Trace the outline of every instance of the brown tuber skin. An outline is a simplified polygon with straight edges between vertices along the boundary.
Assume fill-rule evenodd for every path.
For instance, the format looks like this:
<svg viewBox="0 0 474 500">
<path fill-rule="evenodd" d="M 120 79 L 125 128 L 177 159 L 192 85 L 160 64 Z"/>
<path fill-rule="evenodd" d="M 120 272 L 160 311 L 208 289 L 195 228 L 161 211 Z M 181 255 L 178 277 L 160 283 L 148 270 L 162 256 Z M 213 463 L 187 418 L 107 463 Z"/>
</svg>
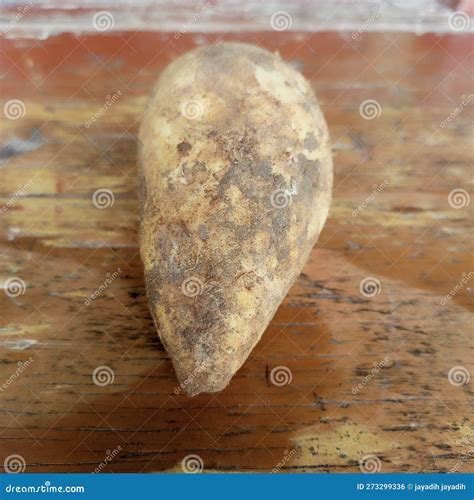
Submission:
<svg viewBox="0 0 474 500">
<path fill-rule="evenodd" d="M 145 113 L 140 129 L 141 251 L 150 306 L 160 338 L 172 359 L 182 390 L 189 395 L 222 390 L 247 358 L 303 267 L 328 215 L 332 186 L 332 161 L 327 126 L 314 94 L 305 78 L 278 57 L 256 46 L 234 43 L 220 43 L 196 49 L 175 60 L 161 75 Z"/>
</svg>

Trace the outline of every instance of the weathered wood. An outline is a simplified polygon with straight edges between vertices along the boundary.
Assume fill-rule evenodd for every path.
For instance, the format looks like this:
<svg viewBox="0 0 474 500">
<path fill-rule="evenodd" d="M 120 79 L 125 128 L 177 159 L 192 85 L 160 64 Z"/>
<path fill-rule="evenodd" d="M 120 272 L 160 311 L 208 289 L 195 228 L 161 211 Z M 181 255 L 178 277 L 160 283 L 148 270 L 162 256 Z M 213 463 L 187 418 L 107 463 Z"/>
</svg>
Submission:
<svg viewBox="0 0 474 500">
<path fill-rule="evenodd" d="M 157 338 L 147 304 L 137 242 L 138 227 L 136 130 L 151 87 L 161 69 L 177 55 L 197 44 L 218 39 L 219 35 L 174 35 L 146 33 L 117 33 L 101 36 L 62 35 L 44 40 L 1 40 L 1 103 L 18 98 L 27 108 L 22 118 L 1 120 L 0 213 L 0 284 L 15 276 L 27 284 L 23 295 L 12 297 L 0 292 L 0 384 L 7 384 L 0 392 L 0 465 L 12 454 L 24 456 L 27 471 L 94 471 L 110 451 L 119 450 L 103 471 L 148 471 L 181 470 L 181 460 L 190 453 L 201 456 L 205 470 L 272 470 L 283 460 L 285 471 L 360 471 L 359 461 L 375 454 L 383 471 L 473 471 L 472 382 L 452 386 L 447 373 L 457 365 L 473 375 L 472 279 L 459 288 L 463 273 L 471 277 L 473 240 L 470 231 L 473 203 L 459 210 L 449 205 L 448 196 L 453 189 L 472 190 L 473 128 L 472 102 L 461 104 L 470 94 L 469 70 L 472 66 L 472 40 L 467 36 L 362 34 L 357 41 L 337 34 L 253 34 L 238 38 L 279 51 L 311 80 L 326 114 L 332 135 L 335 167 L 335 191 L 331 215 L 308 264 L 245 365 L 223 393 L 186 398 L 179 389 L 170 362 Z M 99 365 L 114 371 L 114 383 L 102 387 L 93 383 L 92 373 Z M 358 108 L 368 98 L 380 103 L 381 115 L 371 120 L 363 119 Z M 92 193 L 103 188 L 113 191 L 114 201 L 109 208 L 95 208 Z M 370 276 L 379 280 L 381 292 L 371 297 L 360 294 L 360 282 Z M 291 384 L 279 386 L 272 384 L 272 369 L 282 366 L 290 370 Z M 88 127 L 84 126 L 117 91 L 120 97 Z M 102 290 L 88 306 L 84 301 L 102 286 Z M 456 116 L 443 124 L 457 108 Z M 26 363 L 20 374 L 18 362 Z"/>
</svg>

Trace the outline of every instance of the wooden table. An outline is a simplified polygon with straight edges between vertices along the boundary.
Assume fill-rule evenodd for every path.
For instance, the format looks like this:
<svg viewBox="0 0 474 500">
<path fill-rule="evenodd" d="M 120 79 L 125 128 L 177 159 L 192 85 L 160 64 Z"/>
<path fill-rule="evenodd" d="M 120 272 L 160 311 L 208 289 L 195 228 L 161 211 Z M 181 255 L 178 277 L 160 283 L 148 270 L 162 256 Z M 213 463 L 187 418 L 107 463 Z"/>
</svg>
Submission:
<svg viewBox="0 0 474 500">
<path fill-rule="evenodd" d="M 330 125 L 335 163 L 335 188 L 331 215 L 306 267 L 275 316 L 264 337 L 224 392 L 189 398 L 175 390 L 177 383 L 169 360 L 156 335 L 144 293 L 144 281 L 137 243 L 137 127 L 153 82 L 167 63 L 194 46 L 220 40 L 220 34 L 205 35 L 132 32 L 101 35 L 57 35 L 44 40 L 3 38 L 0 47 L 2 114 L 1 126 L 0 207 L 0 317 L 0 465 L 19 454 L 20 468 L 30 472 L 126 472 L 181 471 L 184 457 L 198 454 L 206 471 L 293 471 L 297 472 L 420 471 L 473 471 L 474 431 L 472 420 L 473 337 L 472 206 L 473 115 L 472 84 L 472 36 L 460 35 L 352 34 L 262 33 L 223 37 L 255 43 L 277 51 L 310 79 Z M 271 383 L 270 372 L 284 366 L 292 381 L 282 386 Z M 110 190 L 104 208 L 96 208 L 91 198 L 98 189 Z M 94 383 L 93 372 L 100 366 L 104 377 Z"/>
</svg>

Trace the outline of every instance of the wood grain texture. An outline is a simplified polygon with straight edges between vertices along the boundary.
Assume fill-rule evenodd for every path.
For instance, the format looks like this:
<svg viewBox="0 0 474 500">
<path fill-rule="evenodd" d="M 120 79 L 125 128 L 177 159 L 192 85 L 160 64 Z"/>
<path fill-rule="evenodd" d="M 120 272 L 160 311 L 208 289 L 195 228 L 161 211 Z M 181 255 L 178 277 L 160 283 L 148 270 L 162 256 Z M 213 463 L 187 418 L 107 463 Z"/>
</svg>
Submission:
<svg viewBox="0 0 474 500">
<path fill-rule="evenodd" d="M 473 471 L 472 380 L 456 386 L 448 374 L 453 367 L 463 367 L 462 375 L 474 376 L 472 313 L 472 205 L 453 209 L 448 195 L 457 188 L 472 192 L 473 129 L 472 124 L 472 37 L 462 35 L 361 34 L 357 41 L 345 34 L 262 33 L 238 36 L 126 33 L 103 35 L 62 35 L 44 40 L 2 39 L 0 49 L 2 107 L 0 165 L 0 306 L 0 466 L 13 453 L 24 457 L 27 472 L 92 472 L 112 454 L 103 472 L 181 471 L 181 460 L 192 453 L 201 456 L 205 471 L 233 471 L 358 472 L 374 456 L 382 471 Z M 335 169 L 334 201 L 328 221 L 306 267 L 247 362 L 223 393 L 188 398 L 180 392 L 169 360 L 156 335 L 145 295 L 142 265 L 138 253 L 137 128 L 154 80 L 166 64 L 185 50 L 222 38 L 256 43 L 279 52 L 310 79 L 326 115 L 332 137 Z M 114 201 L 108 208 L 95 208 L 92 199 L 98 188 L 112 191 Z M 92 374 L 100 365 L 113 369 L 113 384 L 95 385 Z M 378 118 L 363 119 L 358 108 L 369 98 L 381 105 Z M 8 119 L 7 103 L 15 98 L 25 105 L 20 119 Z M 361 280 L 374 277 L 380 285 L 375 295 L 360 293 Z M 281 386 L 272 383 L 276 367 L 284 367 L 292 382 Z M 12 293 L 11 278 L 24 280 L 23 294 Z M 120 97 L 103 112 L 105 103 L 120 90 Z"/>
</svg>

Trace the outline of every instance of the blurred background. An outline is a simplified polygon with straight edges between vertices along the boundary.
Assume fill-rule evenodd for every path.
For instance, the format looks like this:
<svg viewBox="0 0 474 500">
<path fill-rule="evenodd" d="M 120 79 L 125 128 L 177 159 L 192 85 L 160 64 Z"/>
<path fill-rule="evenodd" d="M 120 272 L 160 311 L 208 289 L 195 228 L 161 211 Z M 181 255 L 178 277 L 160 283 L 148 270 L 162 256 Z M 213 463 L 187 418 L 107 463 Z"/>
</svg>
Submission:
<svg viewBox="0 0 474 500">
<path fill-rule="evenodd" d="M 97 26 L 99 31 L 114 30 L 157 30 L 175 32 L 221 32 L 256 31 L 274 29 L 281 31 L 288 30 L 316 31 L 339 30 L 356 31 L 360 29 L 367 31 L 408 31 L 420 34 L 429 31 L 446 33 L 451 29 L 448 23 L 451 13 L 462 12 L 469 16 L 474 13 L 473 0 L 296 0 L 292 2 L 281 0 L 266 1 L 262 0 L 210 0 L 201 2 L 190 0 L 175 1 L 155 0 L 84 0 L 80 1 L 40 0 L 21 2 L 14 0 L 3 0 L 2 5 L 3 14 L 0 20 L 4 30 L 40 38 L 65 31 L 85 32 L 93 30 L 90 22 L 91 14 L 105 9 L 113 13 L 113 18 Z M 469 27 L 457 20 L 454 29 L 469 31 Z M 274 26 L 270 25 L 271 16 L 283 9 L 287 16 L 274 16 Z M 24 16 L 21 23 L 12 22 L 12 16 L 16 14 Z"/>
</svg>

